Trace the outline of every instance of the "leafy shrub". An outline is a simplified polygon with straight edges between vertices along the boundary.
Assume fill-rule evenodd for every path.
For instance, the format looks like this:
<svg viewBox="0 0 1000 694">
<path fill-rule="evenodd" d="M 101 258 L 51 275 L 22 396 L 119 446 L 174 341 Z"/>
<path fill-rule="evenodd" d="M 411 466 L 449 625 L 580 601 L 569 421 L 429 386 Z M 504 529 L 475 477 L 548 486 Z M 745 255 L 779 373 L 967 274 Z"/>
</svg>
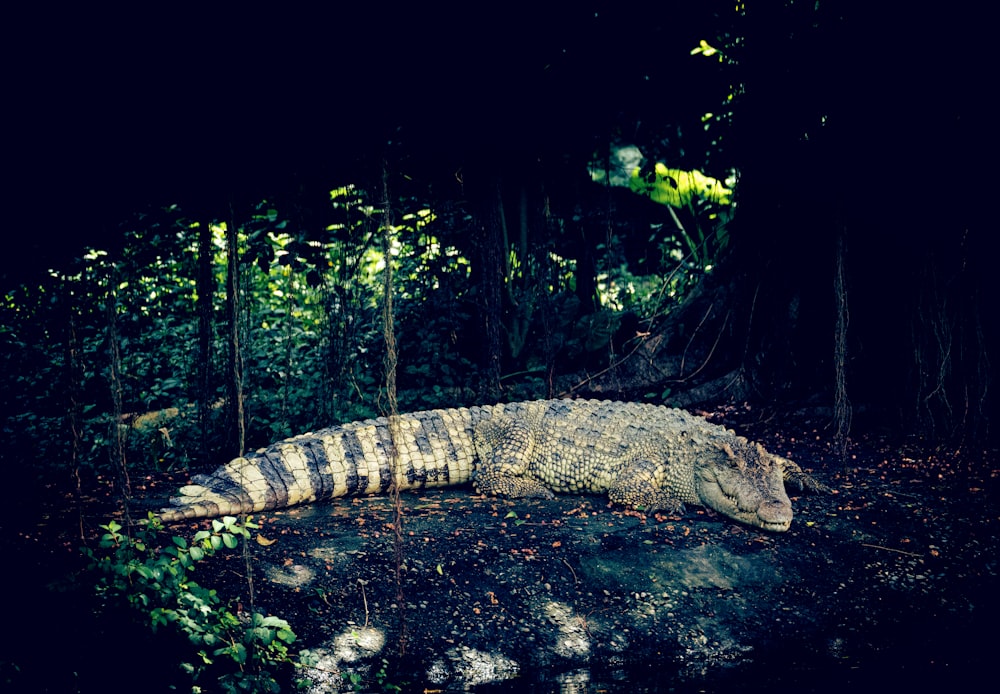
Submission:
<svg viewBox="0 0 1000 694">
<path fill-rule="evenodd" d="M 212 529 L 197 532 L 189 543 L 184 537 L 174 536 L 166 547 L 156 550 L 154 543 L 162 525 L 151 512 L 147 524 L 133 536 L 123 534 L 121 525 L 114 521 L 100 527 L 107 531 L 100 539 L 98 553 L 86 547 L 82 552 L 90 561 L 88 570 L 97 574 L 96 592 L 108 601 L 128 604 L 146 618 L 151 629 L 172 628 L 186 636 L 194 651 L 179 667 L 195 682 L 210 668 L 219 673 L 218 682 L 226 692 L 276 692 L 280 689 L 273 671 L 275 666 L 292 662 L 288 648 L 297 637 L 285 620 L 255 612 L 248 617 L 233 611 L 230 605 L 223 603 L 216 590 L 204 587 L 192 579 L 191 574 L 196 564 L 223 549 L 235 549 L 257 526 L 249 520 L 243 523 L 231 516 L 213 520 Z M 192 691 L 201 691 L 196 684 Z"/>
</svg>

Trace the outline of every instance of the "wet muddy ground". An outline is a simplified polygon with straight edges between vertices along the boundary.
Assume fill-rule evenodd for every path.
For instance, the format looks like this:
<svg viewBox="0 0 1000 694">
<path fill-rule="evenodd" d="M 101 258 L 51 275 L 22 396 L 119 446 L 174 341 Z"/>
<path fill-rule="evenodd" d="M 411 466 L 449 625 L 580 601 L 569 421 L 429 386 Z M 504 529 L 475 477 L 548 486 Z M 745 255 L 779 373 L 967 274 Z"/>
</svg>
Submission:
<svg viewBox="0 0 1000 694">
<path fill-rule="evenodd" d="M 739 427 L 776 452 L 794 459 L 838 491 L 830 496 L 793 496 L 796 518 L 787 534 L 764 533 L 693 506 L 681 516 L 653 517 L 612 509 L 596 497 L 562 496 L 553 501 L 504 501 L 456 488 L 405 496 L 398 573 L 392 499 L 381 497 L 323 503 L 260 515 L 259 542 L 251 543 L 255 609 L 285 618 L 299 636 L 296 647 L 309 649 L 318 667 L 305 673 L 309 692 L 380 690 L 379 671 L 406 691 L 668 692 L 673 691 L 831 691 L 846 688 L 909 687 L 913 692 L 978 683 L 994 657 L 1000 540 L 1000 467 L 994 455 L 961 453 L 871 439 L 854 446 L 846 468 L 831 454 L 824 432 L 800 424 L 796 436 L 768 434 L 763 424 Z M 198 580 L 230 597 L 248 601 L 245 563 L 235 555 L 198 568 Z M 133 654 L 110 638 L 105 671 L 89 660 L 77 681 L 106 674 L 105 685 L 121 675 L 121 658 L 141 659 L 150 649 Z M 73 618 L 72 634 L 86 633 L 85 615 L 68 612 L 58 596 L 45 599 Z M 38 551 L 46 529 L 37 529 L 18 538 Z M 162 497 L 174 481 L 150 480 L 150 497 Z M 191 536 L 205 522 L 171 526 L 170 533 Z M 32 669 L 25 664 L 11 681 L 24 681 Z M 38 603 L 34 615 L 59 620 Z M 91 530 L 104 519 L 86 515 Z"/>
</svg>

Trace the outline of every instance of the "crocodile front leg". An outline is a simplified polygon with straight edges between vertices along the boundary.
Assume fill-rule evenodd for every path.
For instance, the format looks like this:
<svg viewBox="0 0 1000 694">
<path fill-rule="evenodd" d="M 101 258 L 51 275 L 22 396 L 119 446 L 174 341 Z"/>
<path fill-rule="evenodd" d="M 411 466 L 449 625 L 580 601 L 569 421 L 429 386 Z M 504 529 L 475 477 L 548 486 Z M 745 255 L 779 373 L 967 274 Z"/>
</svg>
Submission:
<svg viewBox="0 0 1000 694">
<path fill-rule="evenodd" d="M 611 502 L 648 513 L 659 512 L 670 514 L 679 514 L 683 512 L 684 505 L 681 499 L 660 487 L 656 481 L 657 466 L 650 460 L 637 460 L 628 464 L 615 480 L 608 490 L 608 495 Z"/>
<path fill-rule="evenodd" d="M 789 483 L 794 485 L 799 490 L 804 492 L 821 493 L 831 493 L 832 489 L 803 471 L 799 465 L 788 459 L 777 455 L 771 454 L 781 468 L 784 482 L 786 483 L 786 488 Z"/>
</svg>

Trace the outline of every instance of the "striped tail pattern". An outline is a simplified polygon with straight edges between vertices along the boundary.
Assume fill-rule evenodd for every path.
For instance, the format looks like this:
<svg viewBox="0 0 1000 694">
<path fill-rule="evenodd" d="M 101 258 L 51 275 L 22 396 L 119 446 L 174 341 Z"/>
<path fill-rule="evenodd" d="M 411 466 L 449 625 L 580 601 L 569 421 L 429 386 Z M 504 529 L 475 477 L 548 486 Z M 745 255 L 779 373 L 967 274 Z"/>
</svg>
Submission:
<svg viewBox="0 0 1000 694">
<path fill-rule="evenodd" d="M 208 475 L 196 475 L 158 516 L 166 523 L 192 519 L 256 512 L 345 496 L 383 493 L 389 490 L 392 482 L 392 454 L 394 443 L 398 452 L 396 482 L 400 490 L 463 484 L 472 480 L 476 459 L 473 432 L 478 422 L 491 417 L 496 405 L 417 412 L 398 416 L 391 427 L 388 417 L 345 424 L 290 438 L 232 461 Z"/>
</svg>

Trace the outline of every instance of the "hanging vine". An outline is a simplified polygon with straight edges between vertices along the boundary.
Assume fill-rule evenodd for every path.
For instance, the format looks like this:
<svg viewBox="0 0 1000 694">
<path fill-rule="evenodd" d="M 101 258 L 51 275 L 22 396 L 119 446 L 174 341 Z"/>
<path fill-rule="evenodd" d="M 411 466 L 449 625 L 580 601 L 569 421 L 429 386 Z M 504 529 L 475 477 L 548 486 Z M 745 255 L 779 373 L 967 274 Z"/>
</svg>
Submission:
<svg viewBox="0 0 1000 694">
<path fill-rule="evenodd" d="M 388 164 L 383 161 L 382 176 L 382 197 L 383 219 L 381 239 L 384 260 L 383 307 L 383 324 L 386 349 L 385 364 L 389 430 L 392 441 L 399 441 L 399 420 L 397 390 L 397 374 L 398 360 L 393 311 L 393 266 L 391 254 L 393 227 L 388 180 Z M 398 651 L 401 658 L 406 652 L 406 634 L 405 603 L 402 585 L 403 541 L 402 529 L 403 511 L 399 488 L 397 483 L 401 476 L 399 455 L 397 445 L 392 445 L 389 450 L 392 478 L 389 491 L 393 505 L 394 551 L 395 578 L 397 590 L 396 600 L 399 607 L 400 631 Z"/>
<path fill-rule="evenodd" d="M 233 428 L 231 434 L 235 436 L 234 448 L 237 455 L 242 455 L 245 443 L 245 421 L 242 392 L 242 377 L 243 369 L 240 339 L 239 320 L 240 316 L 239 289 L 239 262 L 238 231 L 233 220 L 226 226 L 227 259 L 226 292 L 227 315 L 229 319 L 228 326 L 229 376 L 227 383 L 231 421 Z"/>
<path fill-rule="evenodd" d="M 834 283 L 836 306 L 834 353 L 835 379 L 834 418 L 835 429 L 834 443 L 842 463 L 846 463 L 848 443 L 852 417 L 852 407 L 847 393 L 846 380 L 847 358 L 847 332 L 849 321 L 848 295 L 845 266 L 846 244 L 846 230 L 841 230 L 837 237 L 836 248 L 836 262 Z"/>
</svg>

